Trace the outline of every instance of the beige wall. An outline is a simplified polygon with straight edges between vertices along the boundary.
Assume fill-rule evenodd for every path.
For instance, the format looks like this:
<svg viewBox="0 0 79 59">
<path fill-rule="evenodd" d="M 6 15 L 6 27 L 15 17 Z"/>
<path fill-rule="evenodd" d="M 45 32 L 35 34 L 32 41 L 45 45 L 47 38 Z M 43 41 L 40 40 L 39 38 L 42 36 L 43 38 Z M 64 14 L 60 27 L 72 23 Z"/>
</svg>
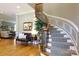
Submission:
<svg viewBox="0 0 79 59">
<path fill-rule="evenodd" d="M 79 29 L 79 4 L 77 3 L 48 3 L 44 4 L 44 9 L 43 10 L 50 15 L 61 17 L 68 19 L 76 24 L 78 27 Z"/>
</svg>

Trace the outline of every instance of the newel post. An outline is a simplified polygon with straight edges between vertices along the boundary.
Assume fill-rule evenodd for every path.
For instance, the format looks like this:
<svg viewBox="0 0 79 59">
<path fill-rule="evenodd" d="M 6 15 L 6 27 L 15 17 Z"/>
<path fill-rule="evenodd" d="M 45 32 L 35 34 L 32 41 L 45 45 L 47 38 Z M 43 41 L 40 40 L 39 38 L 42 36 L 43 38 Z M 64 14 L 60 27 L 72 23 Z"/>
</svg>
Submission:
<svg viewBox="0 0 79 59">
<path fill-rule="evenodd" d="M 77 34 L 77 38 L 76 43 L 77 41 L 77 49 L 79 54 L 79 31 Z"/>
</svg>

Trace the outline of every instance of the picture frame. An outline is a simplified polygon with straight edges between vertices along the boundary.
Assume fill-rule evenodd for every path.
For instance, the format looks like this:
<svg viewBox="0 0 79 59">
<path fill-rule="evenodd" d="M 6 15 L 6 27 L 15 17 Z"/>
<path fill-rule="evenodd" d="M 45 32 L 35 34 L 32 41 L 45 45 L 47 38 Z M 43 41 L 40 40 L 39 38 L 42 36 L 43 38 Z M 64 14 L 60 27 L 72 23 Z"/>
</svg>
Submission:
<svg viewBox="0 0 79 59">
<path fill-rule="evenodd" d="M 23 30 L 26 31 L 31 31 L 32 29 L 32 22 L 24 22 L 23 26 Z"/>
</svg>

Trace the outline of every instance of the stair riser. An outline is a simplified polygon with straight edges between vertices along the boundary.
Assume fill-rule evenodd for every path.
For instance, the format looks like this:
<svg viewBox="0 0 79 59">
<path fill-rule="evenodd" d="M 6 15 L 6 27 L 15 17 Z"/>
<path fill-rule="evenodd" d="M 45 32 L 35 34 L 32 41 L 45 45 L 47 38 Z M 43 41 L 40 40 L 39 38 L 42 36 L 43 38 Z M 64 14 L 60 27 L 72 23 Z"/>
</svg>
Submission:
<svg viewBox="0 0 79 59">
<path fill-rule="evenodd" d="M 47 45 L 47 49 L 48 47 L 49 49 L 53 47 L 56 47 L 66 49 L 70 49 L 70 45 L 59 44 L 55 44 L 51 43 L 51 46 Z"/>
<path fill-rule="evenodd" d="M 64 37 L 64 35 L 62 34 L 51 34 L 53 38 L 54 37 Z"/>
<path fill-rule="evenodd" d="M 62 50 L 62 48 L 56 48 L 56 47 L 49 48 L 51 49 L 47 48 L 48 49 L 52 52 L 46 51 L 52 55 L 56 55 L 57 56 L 59 55 L 59 56 L 67 56 L 67 55 L 70 56 L 71 55 L 71 52 L 69 50 L 66 49 Z M 51 50 L 52 49 L 52 50 Z"/>
<path fill-rule="evenodd" d="M 52 37 L 52 39 L 63 40 L 70 40 L 70 38 L 58 37 Z"/>
<path fill-rule="evenodd" d="M 52 37 L 52 41 L 61 42 L 68 42 L 66 41 L 70 39 L 68 38 L 59 38 L 55 37 L 57 38 Z"/>
<path fill-rule="evenodd" d="M 65 39 L 52 39 L 53 42 L 67 42 L 67 40 Z"/>
<path fill-rule="evenodd" d="M 59 33 L 60 35 L 60 31 L 50 31 L 50 33 Z"/>
<path fill-rule="evenodd" d="M 57 50 L 53 50 L 52 49 L 51 56 L 53 55 L 54 56 L 71 56 L 71 54 L 69 53 L 64 53 Z"/>
<path fill-rule="evenodd" d="M 60 42 L 52 42 L 53 45 L 63 45 L 74 46 L 74 44 L 72 43 Z"/>
<path fill-rule="evenodd" d="M 51 30 L 54 31 L 52 30 L 56 31 L 58 29 L 56 28 L 51 28 L 48 30 Z"/>
<path fill-rule="evenodd" d="M 47 46 L 47 48 L 51 49 L 53 46 L 53 48 L 56 47 L 66 49 L 70 49 L 70 46 L 64 45 L 59 45 L 53 44 L 55 45 Z"/>
<path fill-rule="evenodd" d="M 50 49 L 46 48 L 51 51 L 47 51 L 46 49 L 46 52 L 48 52 L 50 56 L 71 56 L 71 52 L 68 50 L 64 50 L 64 51 L 61 49 L 54 47 Z M 66 53 L 66 51 L 67 51 L 67 52 Z"/>
<path fill-rule="evenodd" d="M 70 51 L 66 49 L 62 50 L 61 48 L 53 47 L 52 46 L 52 51 L 51 49 L 52 53 L 54 53 L 56 55 L 62 56 L 66 56 L 69 55 L 67 56 L 71 55 Z"/>
<path fill-rule="evenodd" d="M 63 45 L 53 44 L 52 47 L 54 47 L 54 46 L 59 48 L 68 49 L 71 47 L 67 45 Z"/>
</svg>

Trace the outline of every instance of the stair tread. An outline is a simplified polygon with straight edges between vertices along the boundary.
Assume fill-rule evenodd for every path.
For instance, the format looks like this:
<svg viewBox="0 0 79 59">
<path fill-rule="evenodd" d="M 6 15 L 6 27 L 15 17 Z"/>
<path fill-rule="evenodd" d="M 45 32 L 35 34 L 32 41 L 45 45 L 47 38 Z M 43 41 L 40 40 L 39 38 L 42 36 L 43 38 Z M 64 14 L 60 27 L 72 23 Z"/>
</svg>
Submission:
<svg viewBox="0 0 79 59">
<path fill-rule="evenodd" d="M 70 53 L 70 54 L 77 55 L 76 51 L 75 50 L 70 50 L 70 49 L 63 49 L 63 48 L 59 48 L 59 47 L 53 47 L 52 50 L 57 52 L 59 51 L 60 53 L 62 52 L 62 53 L 67 53 L 67 54 Z M 50 48 L 47 48 L 47 49 L 50 49 Z M 63 51 L 63 52 L 62 51 Z"/>
<path fill-rule="evenodd" d="M 59 32 L 60 33 L 62 31 L 56 30 L 50 30 L 50 32 Z"/>
<path fill-rule="evenodd" d="M 56 38 L 65 39 L 69 39 L 71 38 L 59 37 L 53 37 L 51 38 Z"/>
<path fill-rule="evenodd" d="M 64 36 L 50 36 L 53 38 L 69 38 L 70 40 L 70 37 L 66 36 L 68 37 Z"/>
<path fill-rule="evenodd" d="M 56 34 L 67 35 L 65 33 L 53 33 Z M 51 34 L 53 34 L 52 32 Z"/>
<path fill-rule="evenodd" d="M 52 41 L 58 40 L 59 41 L 66 41 L 70 39 L 71 38 L 54 38 L 53 36 Z"/>
<path fill-rule="evenodd" d="M 51 46 L 47 45 L 47 48 L 51 49 L 53 47 L 54 48 L 55 47 L 63 49 L 70 49 L 69 48 L 65 46 L 63 47 L 58 46 L 54 45 Z M 66 48 L 64 48 L 64 47 L 65 47 Z"/>
<path fill-rule="evenodd" d="M 57 42 L 67 42 L 67 39 L 54 39 L 56 38 L 52 39 L 53 43 L 54 41 Z"/>
<path fill-rule="evenodd" d="M 52 49 L 57 50 L 55 49 L 65 52 L 70 52 L 70 50 L 69 49 L 65 49 L 56 47 L 52 47 Z"/>
<path fill-rule="evenodd" d="M 55 43 L 49 43 L 52 45 L 48 45 L 47 43 L 47 47 L 49 48 L 56 47 L 66 49 L 70 49 L 70 46 L 75 46 L 72 44 L 67 44 Z"/>
<path fill-rule="evenodd" d="M 49 28 L 49 30 L 53 30 L 52 29 L 54 30 L 59 28 Z"/>
<path fill-rule="evenodd" d="M 74 44 L 73 43 L 63 42 L 51 42 L 54 44 L 60 44 L 69 45 L 74 46 Z"/>
<path fill-rule="evenodd" d="M 52 47 L 52 51 L 51 49 L 53 55 L 56 55 L 54 54 L 59 55 L 57 54 L 62 55 L 64 55 L 62 54 L 67 55 L 71 55 L 71 51 L 68 49 L 63 49 L 55 47 L 53 49 Z M 47 49 L 48 49 L 48 48 L 47 47 Z M 50 50 L 50 49 L 49 48 L 49 50 Z"/>
</svg>

